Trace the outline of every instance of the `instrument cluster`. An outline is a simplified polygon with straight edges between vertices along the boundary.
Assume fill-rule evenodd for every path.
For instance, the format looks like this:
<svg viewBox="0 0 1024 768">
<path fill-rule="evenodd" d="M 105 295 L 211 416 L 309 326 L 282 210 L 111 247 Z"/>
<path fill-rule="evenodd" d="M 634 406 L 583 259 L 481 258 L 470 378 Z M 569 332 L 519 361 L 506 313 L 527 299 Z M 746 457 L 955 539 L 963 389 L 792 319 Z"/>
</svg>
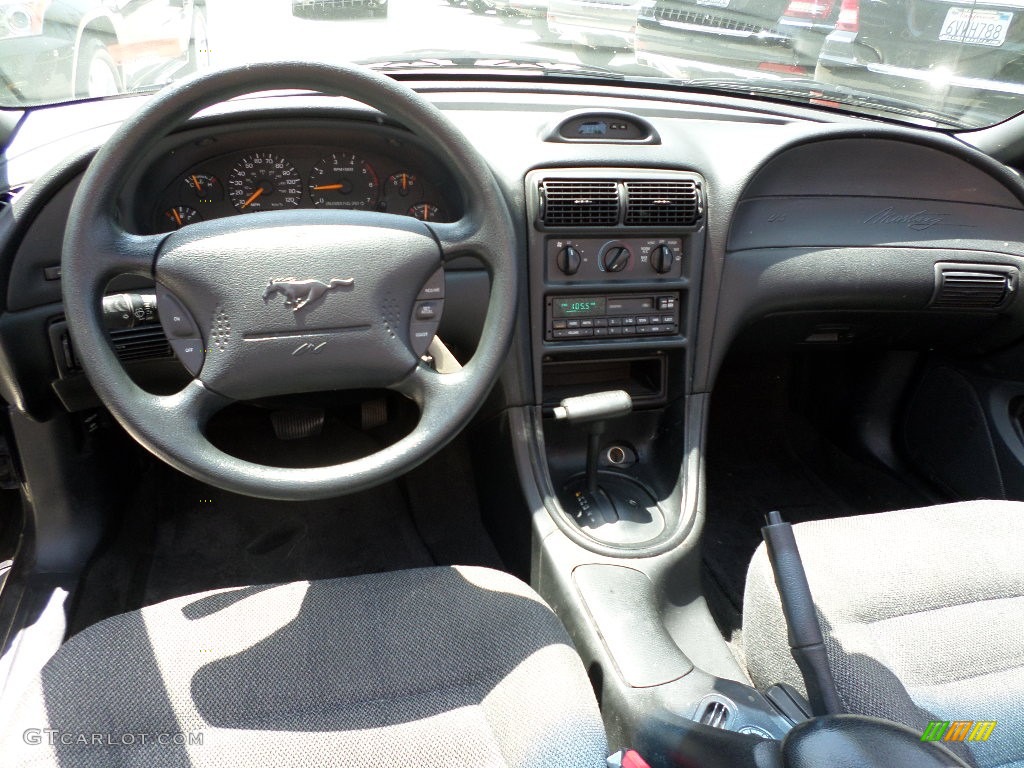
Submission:
<svg viewBox="0 0 1024 768">
<path fill-rule="evenodd" d="M 458 215 L 452 192 L 437 172 L 389 155 L 356 147 L 323 144 L 311 146 L 279 145 L 233 152 L 201 160 L 177 175 L 159 196 L 150 216 L 149 229 L 153 232 L 174 231 L 195 222 L 260 211 L 305 208 L 368 210 L 411 216 L 426 221 L 453 221 Z"/>
</svg>

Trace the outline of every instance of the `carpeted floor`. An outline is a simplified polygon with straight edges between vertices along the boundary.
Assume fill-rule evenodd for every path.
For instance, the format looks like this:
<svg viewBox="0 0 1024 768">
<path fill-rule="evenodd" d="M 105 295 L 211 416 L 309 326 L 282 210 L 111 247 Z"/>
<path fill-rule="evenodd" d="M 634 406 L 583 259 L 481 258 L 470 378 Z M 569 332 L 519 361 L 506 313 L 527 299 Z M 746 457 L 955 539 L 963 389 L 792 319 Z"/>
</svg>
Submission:
<svg viewBox="0 0 1024 768">
<path fill-rule="evenodd" d="M 726 633 L 738 627 L 747 566 L 761 539 L 760 529 L 769 510 L 779 510 L 789 523 L 927 505 L 938 500 L 915 482 L 897 475 L 878 461 L 842 446 L 794 407 L 793 385 L 785 365 L 772 360 L 724 370 L 713 395 L 706 466 L 708 495 L 707 515 L 702 543 L 709 595 Z"/>
<path fill-rule="evenodd" d="M 149 461 L 121 527 L 88 569 L 73 612 L 70 634 L 108 616 L 174 597 L 214 588 L 334 577 L 443 564 L 471 564 L 502 568 L 502 563 L 482 524 L 468 448 L 458 441 L 405 477 L 370 490 L 330 500 L 297 503 L 254 499 L 215 489 L 177 472 L 154 460 Z M 330 418 L 322 436 L 288 441 L 276 440 L 267 424 L 245 430 L 245 457 L 281 465 L 344 460 L 346 456 L 362 455 L 380 446 L 378 438 Z"/>
</svg>

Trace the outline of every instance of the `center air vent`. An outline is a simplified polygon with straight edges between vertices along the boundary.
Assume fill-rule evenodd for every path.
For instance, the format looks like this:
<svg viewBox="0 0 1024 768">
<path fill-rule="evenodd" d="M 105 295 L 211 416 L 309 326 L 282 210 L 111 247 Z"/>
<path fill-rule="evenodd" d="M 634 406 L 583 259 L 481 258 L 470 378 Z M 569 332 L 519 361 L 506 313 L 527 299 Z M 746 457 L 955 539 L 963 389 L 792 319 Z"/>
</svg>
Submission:
<svg viewBox="0 0 1024 768">
<path fill-rule="evenodd" d="M 543 223 L 547 226 L 615 226 L 619 220 L 619 195 L 617 182 L 598 180 L 549 180 L 542 181 L 540 189 L 542 201 Z"/>
<path fill-rule="evenodd" d="M 626 211 L 624 223 L 630 226 L 693 226 L 701 216 L 701 200 L 698 185 L 692 180 L 666 180 L 664 181 L 628 181 L 624 184 L 626 191 Z"/>
<path fill-rule="evenodd" d="M 980 267 L 969 265 L 939 264 L 936 268 L 936 290 L 931 304 L 932 308 L 949 309 L 996 309 L 1011 298 L 1016 287 L 1016 270 L 993 265 Z"/>
</svg>

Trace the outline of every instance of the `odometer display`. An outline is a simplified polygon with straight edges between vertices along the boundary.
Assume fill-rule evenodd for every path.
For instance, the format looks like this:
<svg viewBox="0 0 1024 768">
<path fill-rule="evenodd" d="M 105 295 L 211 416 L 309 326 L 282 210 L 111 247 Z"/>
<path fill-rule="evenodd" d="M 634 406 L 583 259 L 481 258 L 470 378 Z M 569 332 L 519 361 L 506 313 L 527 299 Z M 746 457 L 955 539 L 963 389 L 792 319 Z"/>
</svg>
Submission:
<svg viewBox="0 0 1024 768">
<path fill-rule="evenodd" d="M 279 209 L 299 206 L 302 198 L 302 180 L 295 168 L 283 158 L 270 152 L 254 152 L 241 159 L 231 170 L 226 182 L 229 198 L 237 210 L 244 212 Z"/>
</svg>

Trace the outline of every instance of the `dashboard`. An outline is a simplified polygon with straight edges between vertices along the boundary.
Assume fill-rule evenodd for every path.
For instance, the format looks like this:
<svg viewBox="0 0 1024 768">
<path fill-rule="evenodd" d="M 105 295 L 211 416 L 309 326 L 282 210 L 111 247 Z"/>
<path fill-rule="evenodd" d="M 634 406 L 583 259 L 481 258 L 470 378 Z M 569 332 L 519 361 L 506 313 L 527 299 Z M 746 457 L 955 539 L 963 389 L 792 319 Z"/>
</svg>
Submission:
<svg viewBox="0 0 1024 768">
<path fill-rule="evenodd" d="M 608 87 L 587 93 L 552 86 L 543 93 L 498 89 L 482 94 L 423 89 L 487 159 L 520 227 L 523 329 L 517 354 L 527 362 L 508 383 L 510 403 L 548 404 L 589 387 L 624 387 L 649 408 L 710 389 L 725 353 L 744 327 L 767 315 L 797 311 L 809 317 L 795 338 L 819 338 L 820 313 L 872 313 L 873 322 L 899 316 L 922 333 L 911 342 L 920 345 L 953 332 L 982 333 L 998 320 L 1011 334 L 1024 320 L 1015 294 L 1023 248 L 1014 234 L 1024 227 L 1021 181 L 1009 168 L 943 134 L 790 107 L 755 109 L 739 98 L 651 97 Z M 199 117 L 155 146 L 124 186 L 120 210 L 127 228 L 142 234 L 169 232 L 194 222 L 229 217 L 267 216 L 290 208 L 374 211 L 441 222 L 461 219 L 474 192 L 457 187 L 445 159 L 404 126 L 350 101 L 310 96 L 275 96 L 231 103 Z M 70 401 L 54 402 L 52 391 L 83 375 L 65 363 L 64 336 L 52 331 L 61 314 L 59 272 L 62 226 L 100 128 L 72 132 L 64 126 L 66 156 L 77 136 L 79 158 L 46 173 L 53 163 L 53 142 L 33 145 L 29 128 L 8 152 L 8 182 L 29 185 L 7 209 L 3 243 L 5 308 L 0 337 L 16 345 L 6 397 L 41 415 Z M 488 276 L 479 264 L 459 260 L 446 270 L 446 298 L 440 335 L 471 354 L 487 306 Z M 578 141 L 561 126 L 624 115 L 653 128 L 643 143 L 586 137 Z M 1000 294 L 986 306 L 941 306 L 940 281 L 957 279 L 972 264 L 982 292 L 998 282 Z M 85 104 L 66 107 L 67 120 L 110 118 Z M 153 286 L 117 283 L 111 290 L 145 290 Z M 104 108 L 131 114 L 131 100 Z M 563 204 L 561 220 L 551 205 Z"/>
<path fill-rule="evenodd" d="M 459 217 L 462 201 L 445 169 L 408 134 L 383 125 L 338 129 L 338 124 L 317 126 L 313 120 L 302 126 L 264 126 L 260 130 L 216 129 L 161 150 L 161 155 L 136 182 L 133 209 L 136 228 L 142 233 L 170 232 L 195 222 L 264 211 L 303 209 L 363 210 L 410 216 L 425 221 L 451 221 Z"/>
</svg>

